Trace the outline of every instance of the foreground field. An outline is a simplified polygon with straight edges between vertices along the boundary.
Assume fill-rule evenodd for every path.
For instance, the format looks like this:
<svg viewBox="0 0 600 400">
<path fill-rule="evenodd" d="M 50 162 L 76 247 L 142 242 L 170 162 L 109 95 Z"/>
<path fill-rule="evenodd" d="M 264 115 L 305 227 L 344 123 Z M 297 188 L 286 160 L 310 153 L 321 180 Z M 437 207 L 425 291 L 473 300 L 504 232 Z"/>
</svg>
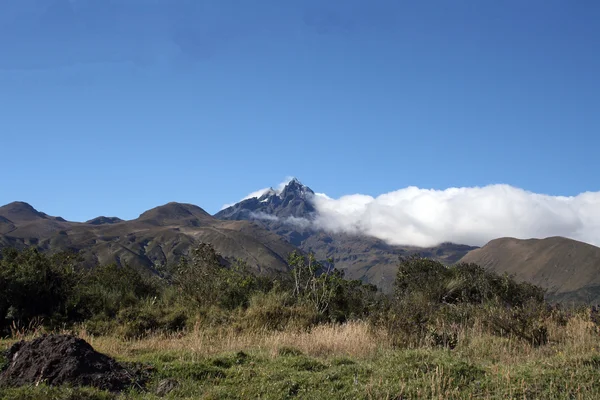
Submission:
<svg viewBox="0 0 600 400">
<path fill-rule="evenodd" d="M 521 340 L 488 336 L 476 327 L 459 332 L 458 344 L 453 350 L 423 345 L 410 350 L 393 347 L 384 332 L 373 331 L 367 324 L 358 322 L 341 325 L 320 325 L 307 332 L 298 331 L 239 333 L 229 330 L 204 330 L 197 327 L 184 335 L 152 336 L 138 340 L 124 340 L 113 337 L 92 337 L 84 331 L 76 333 L 93 345 L 96 350 L 110 355 L 121 361 L 138 362 L 151 365 L 155 372 L 148 387 L 116 395 L 94 389 L 37 386 L 0 390 L 0 399 L 64 399 L 161 398 L 155 394 L 160 382 L 172 378 L 178 384 L 165 398 L 210 399 L 282 399 L 291 398 L 314 399 L 356 399 L 463 398 L 500 399 L 508 398 L 573 399 L 600 399 L 600 339 L 594 325 L 581 316 L 570 320 L 566 326 L 550 326 L 550 344 L 534 347 Z M 9 346 L 15 340 L 2 340 L 2 348 Z"/>
</svg>

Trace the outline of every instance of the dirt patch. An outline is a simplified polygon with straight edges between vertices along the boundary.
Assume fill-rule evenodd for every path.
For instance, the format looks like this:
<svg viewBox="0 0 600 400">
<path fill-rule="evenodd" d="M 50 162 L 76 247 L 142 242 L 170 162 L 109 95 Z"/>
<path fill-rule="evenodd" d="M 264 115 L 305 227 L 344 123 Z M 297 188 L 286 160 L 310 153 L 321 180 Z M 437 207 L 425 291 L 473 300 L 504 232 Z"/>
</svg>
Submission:
<svg viewBox="0 0 600 400">
<path fill-rule="evenodd" d="M 5 352 L 7 363 L 0 375 L 0 386 L 11 386 L 36 385 L 43 383 L 49 385 L 91 386 L 111 391 L 121 391 L 133 386 L 141 389 L 144 379 L 142 377 L 143 373 L 140 368 L 127 368 L 108 356 L 97 352 L 85 340 L 69 335 L 46 335 L 28 342 L 23 341 L 16 343 Z"/>
</svg>

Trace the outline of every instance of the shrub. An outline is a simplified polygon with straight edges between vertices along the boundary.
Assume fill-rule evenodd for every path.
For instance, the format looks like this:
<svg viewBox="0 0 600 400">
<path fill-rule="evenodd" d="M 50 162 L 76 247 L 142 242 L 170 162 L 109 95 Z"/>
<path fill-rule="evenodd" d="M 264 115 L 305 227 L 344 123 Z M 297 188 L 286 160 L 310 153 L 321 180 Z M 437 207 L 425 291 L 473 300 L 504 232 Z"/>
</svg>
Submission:
<svg viewBox="0 0 600 400">
<path fill-rule="evenodd" d="M 240 307 L 246 307 L 253 292 L 264 286 L 264 280 L 260 280 L 249 271 L 246 263 L 238 260 L 229 266 L 222 256 L 216 252 L 210 244 L 202 243 L 192 251 L 191 259 L 182 258 L 171 275 L 172 282 L 180 289 L 181 293 L 199 307 L 218 306 L 230 310 Z"/>
<path fill-rule="evenodd" d="M 491 333 L 499 335 L 511 335 L 527 341 L 533 345 L 543 345 L 548 340 L 546 327 L 543 323 L 543 313 L 545 309 L 544 292 L 541 288 L 525 283 L 518 283 L 506 275 L 502 276 L 489 272 L 474 264 L 459 264 L 448 268 L 436 261 L 413 256 L 401 259 L 396 277 L 394 298 L 387 314 L 387 319 L 378 319 L 388 330 L 396 344 L 412 346 L 427 343 L 449 347 L 456 346 L 458 337 L 451 333 L 437 330 L 439 325 L 460 324 L 464 326 L 473 322 L 477 314 Z"/>
<path fill-rule="evenodd" d="M 262 330 L 283 330 L 287 328 L 304 329 L 308 328 L 323 320 L 323 317 L 318 314 L 313 308 L 305 305 L 296 303 L 294 297 L 288 292 L 279 290 L 276 288 L 267 293 L 256 293 L 251 299 L 250 304 L 238 323 L 239 329 Z"/>
<path fill-rule="evenodd" d="M 288 264 L 292 269 L 291 273 L 293 282 L 293 287 L 292 292 L 298 302 L 302 302 L 313 308 L 315 312 L 321 315 L 327 314 L 334 299 L 342 284 L 343 276 L 341 272 L 334 269 L 330 261 L 327 267 L 317 261 L 311 253 L 307 258 L 295 251 L 290 254 L 288 260 Z"/>
<path fill-rule="evenodd" d="M 156 298 L 160 295 L 161 289 L 156 279 L 144 276 L 136 269 L 127 265 L 121 266 L 112 264 L 103 266 L 99 266 L 87 271 L 77 287 L 77 292 L 79 296 L 78 309 L 83 318 L 91 318 L 100 314 L 108 318 L 114 318 L 121 309 L 134 307 L 143 300 L 147 298 Z"/>
<path fill-rule="evenodd" d="M 329 319 L 333 322 L 338 322 L 342 323 L 349 320 L 366 318 L 378 309 L 383 307 L 384 297 L 375 285 L 365 284 L 358 280 L 345 280 L 341 279 L 331 300 L 328 312 Z"/>
<path fill-rule="evenodd" d="M 187 327 L 189 317 L 185 309 L 177 308 L 155 307 L 151 305 L 143 305 L 145 306 L 128 308 L 120 310 L 115 320 L 116 326 L 115 330 L 116 334 L 126 339 L 139 338 L 152 333 L 168 333 L 181 331 Z"/>
<path fill-rule="evenodd" d="M 77 257 L 70 253 L 62 253 L 52 256 L 46 255 L 31 247 L 23 251 L 18 251 L 14 249 L 4 249 L 0 262 L 0 325 L 0 329 L 6 330 L 7 326 L 15 322 L 19 324 L 28 324 L 33 318 L 41 318 L 50 325 L 55 325 L 69 318 L 73 312 L 73 304 L 74 288 L 78 279 L 78 273 L 76 269 Z"/>
<path fill-rule="evenodd" d="M 544 345 L 548 343 L 548 330 L 545 321 L 550 315 L 546 306 L 532 301 L 520 307 L 505 307 L 494 305 L 485 308 L 483 321 L 485 325 L 491 333 L 501 336 L 512 336 L 523 340 L 534 346 Z"/>
</svg>

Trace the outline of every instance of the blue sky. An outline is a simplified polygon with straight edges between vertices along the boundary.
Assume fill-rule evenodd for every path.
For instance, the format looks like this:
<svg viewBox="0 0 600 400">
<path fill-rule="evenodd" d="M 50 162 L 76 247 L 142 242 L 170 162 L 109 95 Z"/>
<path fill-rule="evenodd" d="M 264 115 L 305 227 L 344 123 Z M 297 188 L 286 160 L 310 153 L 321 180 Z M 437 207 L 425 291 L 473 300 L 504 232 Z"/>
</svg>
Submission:
<svg viewBox="0 0 600 400">
<path fill-rule="evenodd" d="M 600 78 L 600 3 L 596 1 L 466 1 L 355 1 L 47 0 L 0 0 L 0 145 L 3 174 L 0 205 L 20 199 L 49 214 L 80 221 L 100 215 L 134 218 L 146 209 L 171 201 L 191 202 L 213 212 L 255 190 L 278 183 L 289 174 L 333 198 L 356 193 L 374 196 L 410 186 L 437 190 L 502 183 L 537 193 L 568 196 L 600 189 Z"/>
</svg>

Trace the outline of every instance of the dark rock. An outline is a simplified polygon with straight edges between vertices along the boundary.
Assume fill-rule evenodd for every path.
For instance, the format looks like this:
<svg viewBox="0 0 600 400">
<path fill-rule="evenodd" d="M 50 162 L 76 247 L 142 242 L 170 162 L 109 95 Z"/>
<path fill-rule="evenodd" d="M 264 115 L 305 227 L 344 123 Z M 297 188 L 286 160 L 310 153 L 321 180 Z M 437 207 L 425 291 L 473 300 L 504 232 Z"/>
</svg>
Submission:
<svg viewBox="0 0 600 400">
<path fill-rule="evenodd" d="M 66 384 L 73 386 L 91 386 L 110 391 L 121 391 L 133 386 L 141 387 L 135 376 L 136 374 L 129 371 L 109 356 L 97 352 L 85 340 L 69 335 L 46 335 L 28 342 L 22 341 L 15 344 L 4 353 L 9 363 L 0 374 L 0 386 L 11 387 L 43 383 L 53 386 Z"/>
</svg>

